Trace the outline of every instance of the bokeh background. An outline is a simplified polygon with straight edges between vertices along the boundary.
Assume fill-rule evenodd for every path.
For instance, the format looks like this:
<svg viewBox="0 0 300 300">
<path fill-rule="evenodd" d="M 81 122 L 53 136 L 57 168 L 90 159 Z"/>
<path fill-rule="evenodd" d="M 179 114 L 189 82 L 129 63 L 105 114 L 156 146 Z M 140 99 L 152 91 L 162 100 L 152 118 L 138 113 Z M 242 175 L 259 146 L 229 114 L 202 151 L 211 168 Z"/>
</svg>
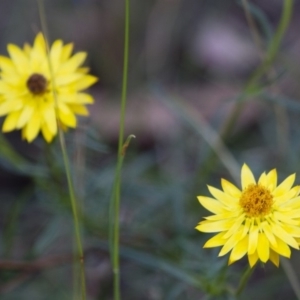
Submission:
<svg viewBox="0 0 300 300">
<path fill-rule="evenodd" d="M 295 0 L 293 16 L 273 65 L 268 69 L 261 88 L 245 94 L 245 86 L 256 68 L 260 65 L 280 19 L 283 0 L 263 0 L 249 1 L 262 41 L 261 50 L 255 44 L 240 1 L 222 0 L 131 0 L 130 54 L 128 100 L 125 133 L 137 135 L 128 148 L 124 164 L 121 209 L 121 285 L 123 300 L 234 299 L 231 295 L 247 265 L 246 258 L 227 268 L 227 257 L 217 258 L 218 249 L 201 249 L 209 235 L 195 231 L 194 226 L 208 213 L 197 202 L 196 195 L 208 195 L 206 184 L 219 186 L 222 177 L 239 184 L 240 165 L 246 162 L 257 176 L 264 171 L 277 168 L 281 180 L 289 174 L 300 171 L 300 101 L 300 41 L 299 37 L 300 15 L 300 2 Z M 80 119 L 79 128 L 66 134 L 67 145 L 72 164 L 72 170 L 81 212 L 86 264 L 88 299 L 112 299 L 112 274 L 109 254 L 108 227 L 109 205 L 116 162 L 123 60 L 124 0 L 45 0 L 46 13 L 50 42 L 60 38 L 65 42 L 74 42 L 76 51 L 88 51 L 87 64 L 100 81 L 89 90 L 95 98 L 95 104 L 90 107 L 90 117 Z M 21 141 L 20 131 L 0 136 L 0 300 L 27 299 L 35 300 L 78 299 L 73 287 L 79 284 L 73 279 L 72 249 L 74 245 L 72 216 L 60 148 L 57 140 L 47 146 L 41 137 L 31 144 Z M 18 1 L 0 0 L 0 53 L 7 56 L 6 45 L 30 43 L 41 29 L 37 4 L 34 0 Z M 257 267 L 241 299 L 297 299 L 287 276 L 291 271 L 268 264 Z M 299 277 L 300 253 L 293 251 L 291 260 L 295 273 Z M 235 118 L 231 116 L 242 97 L 243 103 Z"/>
</svg>

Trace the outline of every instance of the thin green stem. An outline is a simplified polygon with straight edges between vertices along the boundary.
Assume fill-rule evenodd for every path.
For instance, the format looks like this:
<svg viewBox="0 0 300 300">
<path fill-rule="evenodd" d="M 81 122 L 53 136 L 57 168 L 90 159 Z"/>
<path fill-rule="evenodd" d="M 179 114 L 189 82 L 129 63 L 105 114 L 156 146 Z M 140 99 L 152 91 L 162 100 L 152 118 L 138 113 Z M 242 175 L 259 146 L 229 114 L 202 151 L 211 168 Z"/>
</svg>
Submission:
<svg viewBox="0 0 300 300">
<path fill-rule="evenodd" d="M 235 293 L 236 298 L 237 297 L 240 296 L 244 289 L 247 283 L 255 268 L 256 267 L 252 267 L 248 266 L 241 278 L 239 285 Z"/>
<path fill-rule="evenodd" d="M 86 286 L 85 280 L 84 257 L 83 249 L 80 232 L 80 226 L 78 210 L 76 198 L 70 169 L 70 165 L 68 156 L 66 148 L 64 135 L 62 131 L 63 130 L 59 130 L 59 137 L 63 158 L 65 169 L 70 197 L 71 203 L 74 222 L 75 231 L 75 235 L 80 264 L 81 282 L 81 289 L 82 299 L 85 300 L 86 298 Z"/>
<path fill-rule="evenodd" d="M 120 125 L 118 147 L 118 157 L 115 178 L 113 196 L 114 197 L 113 206 L 114 211 L 113 222 L 114 227 L 113 230 L 113 246 L 112 261 L 113 265 L 114 285 L 114 300 L 121 300 L 120 285 L 120 273 L 119 244 L 119 236 L 120 226 L 119 222 L 120 206 L 121 177 L 121 173 L 123 161 L 125 153 L 123 144 L 124 140 L 125 114 L 126 107 L 127 93 L 128 72 L 129 52 L 129 32 L 130 10 L 130 0 L 125 0 L 125 28 L 124 55 L 123 76 L 122 87 L 121 106 Z"/>
<path fill-rule="evenodd" d="M 283 10 L 279 25 L 276 31 L 276 32 L 269 49 L 269 58 L 272 62 L 273 61 L 279 49 L 281 42 L 288 27 L 290 23 L 293 11 L 293 8 L 294 0 L 287 0 L 283 1 Z"/>
<path fill-rule="evenodd" d="M 123 75 L 122 86 L 121 107 L 120 124 L 120 128 L 118 146 L 118 158 L 120 159 L 122 156 L 122 150 L 124 138 L 124 132 L 125 114 L 127 95 L 128 70 L 129 56 L 129 32 L 130 10 L 130 2 L 129 0 L 125 0 L 125 29 L 124 36 L 125 34 L 124 47 L 124 54 Z"/>
<path fill-rule="evenodd" d="M 81 279 L 81 299 L 86 300 L 86 285 L 85 280 L 84 257 L 83 248 L 81 239 L 80 230 L 80 226 L 78 210 L 76 198 L 71 174 L 71 170 L 68 156 L 65 141 L 64 134 L 59 125 L 58 127 L 59 139 L 64 163 L 67 180 L 72 210 L 74 223 L 75 236 L 79 258 Z M 50 53 L 48 41 L 48 34 L 46 18 L 45 9 L 43 0 L 37 0 L 42 29 L 43 33 L 44 31 L 47 53 L 48 65 L 53 86 L 53 96 L 55 101 L 55 105 L 57 108 L 57 98 L 55 84 L 55 79 L 49 53 Z"/>
</svg>

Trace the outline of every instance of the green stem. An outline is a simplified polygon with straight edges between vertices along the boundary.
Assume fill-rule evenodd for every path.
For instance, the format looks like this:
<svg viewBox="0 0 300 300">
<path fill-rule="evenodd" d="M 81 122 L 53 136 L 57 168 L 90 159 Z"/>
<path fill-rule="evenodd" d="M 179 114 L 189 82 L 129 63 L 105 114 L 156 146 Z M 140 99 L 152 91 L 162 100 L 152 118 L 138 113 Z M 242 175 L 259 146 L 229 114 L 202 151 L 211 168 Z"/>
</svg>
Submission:
<svg viewBox="0 0 300 300">
<path fill-rule="evenodd" d="M 83 249 L 80 232 L 80 225 L 78 211 L 77 203 L 71 173 L 70 165 L 66 147 L 64 135 L 62 129 L 58 126 L 59 139 L 64 163 L 67 180 L 72 210 L 74 223 L 75 236 L 79 258 L 81 279 L 81 299 L 86 300 L 86 286 L 85 279 L 84 260 L 84 256 Z M 57 98 L 55 84 L 55 78 L 49 54 L 50 52 L 48 41 L 48 35 L 46 19 L 45 9 L 43 0 L 37 0 L 41 22 L 42 30 L 44 32 L 46 45 L 48 65 L 50 73 L 53 86 L 53 95 L 55 102 L 56 107 L 57 105 Z"/>
<path fill-rule="evenodd" d="M 113 203 L 114 213 L 113 220 L 114 224 L 113 233 L 113 246 L 112 261 L 113 265 L 114 285 L 114 300 L 121 300 L 120 289 L 120 273 L 119 244 L 119 236 L 120 226 L 119 222 L 120 206 L 121 177 L 121 173 L 123 161 L 125 153 L 125 149 L 123 145 L 124 139 L 125 114 L 127 95 L 128 68 L 129 54 L 129 32 L 130 10 L 130 0 L 125 0 L 125 28 L 124 55 L 123 76 L 122 87 L 121 106 L 120 125 L 118 147 L 118 158 L 116 171 L 115 178 L 113 195 L 114 199 Z"/>
<path fill-rule="evenodd" d="M 81 282 L 81 289 L 82 299 L 85 300 L 86 298 L 86 285 L 85 280 L 84 257 L 83 249 L 80 232 L 80 226 L 78 210 L 75 192 L 71 175 L 70 166 L 69 160 L 66 148 L 64 135 L 61 129 L 59 131 L 59 137 L 63 158 L 65 169 L 70 197 L 71 203 L 74 222 L 75 231 L 75 235 L 80 264 Z"/>
<path fill-rule="evenodd" d="M 290 23 L 293 11 L 293 6 L 294 0 L 284 0 L 283 3 L 283 10 L 279 25 L 276 31 L 276 32 L 269 49 L 269 57 L 272 62 L 276 56 L 285 33 Z"/>
<path fill-rule="evenodd" d="M 248 266 L 241 278 L 239 285 L 235 293 L 236 298 L 237 297 L 240 296 L 244 289 L 247 283 L 255 268 L 255 266 L 251 268 L 252 267 Z"/>
</svg>

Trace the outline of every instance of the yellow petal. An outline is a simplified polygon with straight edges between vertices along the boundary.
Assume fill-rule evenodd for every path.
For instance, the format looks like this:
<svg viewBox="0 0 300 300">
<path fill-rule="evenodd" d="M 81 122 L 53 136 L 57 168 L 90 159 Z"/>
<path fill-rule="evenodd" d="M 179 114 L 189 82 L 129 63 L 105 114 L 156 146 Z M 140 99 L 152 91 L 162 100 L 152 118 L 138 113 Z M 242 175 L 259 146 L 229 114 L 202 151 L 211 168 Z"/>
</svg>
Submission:
<svg viewBox="0 0 300 300">
<path fill-rule="evenodd" d="M 88 94 L 84 93 L 78 93 L 76 99 L 75 103 L 82 104 L 90 104 L 94 103 L 94 100 L 92 96 Z"/>
<path fill-rule="evenodd" d="M 14 100 L 10 100 L 0 103 L 0 116 L 3 116 L 9 114 L 11 112 L 16 111 L 21 109 L 23 105 L 22 101 L 18 99 Z"/>
<path fill-rule="evenodd" d="M 288 224 L 281 224 L 282 228 L 289 234 L 293 236 L 295 238 L 300 238 L 300 227 L 298 226 L 296 226 Z"/>
<path fill-rule="evenodd" d="M 51 133 L 52 135 L 56 135 L 57 133 L 57 123 L 55 111 L 53 104 L 54 103 L 44 103 L 44 104 L 42 107 L 42 111 L 43 117 L 48 129 Z"/>
<path fill-rule="evenodd" d="M 86 74 L 89 73 L 90 69 L 91 68 L 85 67 L 81 67 L 77 69 L 77 73 L 78 72 Z"/>
<path fill-rule="evenodd" d="M 243 228 L 242 225 L 242 224 L 245 220 L 245 216 L 244 215 L 240 215 L 239 217 L 235 219 L 233 226 L 228 231 L 225 236 L 225 238 L 228 238 L 241 228 Z"/>
<path fill-rule="evenodd" d="M 40 113 L 37 109 L 33 114 L 31 118 L 27 124 L 24 128 L 24 133 L 25 137 L 28 142 L 32 142 L 35 139 L 39 132 L 41 127 L 41 122 Z"/>
<path fill-rule="evenodd" d="M 253 174 L 249 167 L 245 164 L 242 166 L 241 175 L 241 180 L 242 190 L 246 189 L 250 184 L 256 184 L 256 182 Z"/>
<path fill-rule="evenodd" d="M 295 212 L 294 216 L 296 216 L 297 212 L 300 208 L 300 197 L 298 196 L 288 201 L 281 204 L 280 207 L 280 211 L 283 212 L 289 212 L 293 211 Z"/>
<path fill-rule="evenodd" d="M 249 233 L 250 231 L 250 229 L 252 225 L 252 220 L 251 220 L 248 218 L 247 218 L 244 225 L 244 229 L 246 233 Z"/>
<path fill-rule="evenodd" d="M 221 220 L 219 221 L 203 221 L 199 223 L 200 224 L 196 226 L 196 229 L 203 232 L 216 232 L 225 231 L 229 229 L 232 225 L 234 221 L 230 220 L 231 221 L 225 220 Z"/>
<path fill-rule="evenodd" d="M 265 263 L 268 261 L 270 253 L 269 248 L 269 242 L 267 238 L 264 233 L 259 233 L 258 236 L 257 252 L 260 260 Z"/>
<path fill-rule="evenodd" d="M 240 241 L 244 238 L 243 233 L 244 235 L 244 232 L 242 228 L 241 228 L 235 232 L 226 242 L 222 248 L 218 256 L 222 256 L 226 254 Z"/>
<path fill-rule="evenodd" d="M 58 96 L 59 101 L 70 104 L 90 104 L 94 103 L 94 101 L 93 97 L 88 94 L 84 93 L 63 93 L 61 92 Z"/>
<path fill-rule="evenodd" d="M 278 253 L 277 253 L 271 249 L 270 250 L 270 259 L 273 263 L 275 266 L 279 267 L 279 257 Z"/>
<path fill-rule="evenodd" d="M 292 225 L 299 225 L 299 220 L 295 220 L 290 216 L 292 216 L 292 212 L 287 212 L 283 213 L 278 211 L 274 211 L 273 215 L 276 220 L 281 222 L 284 223 Z M 281 225 L 283 225 L 282 223 Z"/>
<path fill-rule="evenodd" d="M 260 177 L 258 181 L 258 183 L 262 185 L 263 186 L 267 186 L 267 176 L 265 172 L 263 172 Z"/>
<path fill-rule="evenodd" d="M 46 51 L 46 42 L 43 34 L 41 33 L 42 32 L 38 33 L 34 41 L 33 48 L 32 46 L 32 51 L 42 52 L 40 53 L 42 53 Z"/>
<path fill-rule="evenodd" d="M 7 98 L 15 98 L 16 94 L 17 96 L 22 95 L 23 97 L 24 92 L 27 92 L 27 88 L 24 83 L 24 76 L 16 73 L 14 74 L 8 74 L 2 73 L 2 81 L 3 85 L 6 85 L 6 88 L 5 86 L 3 90 L 1 86 L 1 92 L 3 93 L 7 93 Z"/>
<path fill-rule="evenodd" d="M 59 103 L 58 108 L 58 115 L 61 122 L 65 125 L 69 127 L 75 128 L 77 124 L 76 118 L 72 111 L 68 108 L 68 106 L 62 103 Z"/>
<path fill-rule="evenodd" d="M 298 185 L 294 187 L 296 191 L 295 197 L 298 196 L 299 196 L 300 192 L 300 185 Z"/>
<path fill-rule="evenodd" d="M 223 239 L 224 233 L 226 232 L 221 232 L 214 236 L 210 239 L 204 244 L 203 248 L 209 248 L 216 247 L 224 245 L 224 244 L 226 241 L 226 239 Z"/>
<path fill-rule="evenodd" d="M 276 238 L 277 246 L 275 249 L 272 245 L 270 245 L 272 250 L 273 250 L 277 253 L 285 257 L 290 258 L 291 252 L 291 251 L 288 245 L 283 241 L 279 238 Z"/>
<path fill-rule="evenodd" d="M 297 195 L 299 191 L 299 186 L 296 186 L 292 188 L 287 192 L 285 193 L 280 196 L 276 197 L 274 197 L 274 203 L 278 206 L 282 205 L 280 204 L 284 204 L 288 205 L 288 201 L 297 196 Z M 299 207 L 300 205 L 300 200 L 299 202 Z"/>
<path fill-rule="evenodd" d="M 221 183 L 224 193 L 228 194 L 235 198 L 240 198 L 240 197 L 242 193 L 237 187 L 228 181 L 224 179 L 221 179 Z"/>
<path fill-rule="evenodd" d="M 71 58 L 61 65 L 58 71 L 57 75 L 62 75 L 71 73 L 75 72 L 78 67 L 85 61 L 87 54 L 84 52 L 79 52 L 77 53 L 71 57 Z"/>
<path fill-rule="evenodd" d="M 55 83 L 57 86 L 61 86 L 68 85 L 73 83 L 77 84 L 76 83 L 83 77 L 88 75 L 83 75 L 80 73 L 67 73 L 69 74 L 59 75 L 55 76 Z"/>
<path fill-rule="evenodd" d="M 249 264 L 251 268 L 255 265 L 258 260 L 258 255 L 256 251 L 252 254 L 248 254 L 248 258 Z"/>
<path fill-rule="evenodd" d="M 197 198 L 201 205 L 209 211 L 215 214 L 220 214 L 228 212 L 225 210 L 225 206 L 223 204 L 216 200 L 212 198 L 203 196 L 198 196 Z"/>
<path fill-rule="evenodd" d="M 250 228 L 249 235 L 248 252 L 250 255 L 256 252 L 258 239 L 258 231 L 259 231 L 257 226 L 255 225 L 254 225 Z"/>
<path fill-rule="evenodd" d="M 276 238 L 272 232 L 271 226 L 265 221 L 260 224 L 261 226 L 261 228 L 265 234 L 269 241 L 271 245 L 276 248 L 277 246 Z"/>
<path fill-rule="evenodd" d="M 44 67 L 46 66 L 49 70 L 46 51 L 46 46 L 44 37 L 42 33 L 39 33 L 35 38 L 33 46 L 31 50 L 30 57 L 31 65 L 30 63 L 31 69 L 31 71 L 35 71 L 35 72 L 42 69 L 41 67 L 42 63 Z"/>
<path fill-rule="evenodd" d="M 50 50 L 50 56 L 51 66 L 54 73 L 56 73 L 56 72 L 60 66 L 61 62 L 61 57 L 63 44 L 61 40 L 56 40 L 53 44 Z"/>
<path fill-rule="evenodd" d="M 9 95 L 11 91 L 14 90 L 8 83 L 3 80 L 3 77 L 2 80 L 0 82 L 0 90 L 2 95 L 3 95 L 8 93 Z M 1 101 L 2 103 L 4 99 L 1 99 Z M 4 72 L 1 72 L 1 76 L 3 73 Z"/>
<path fill-rule="evenodd" d="M 20 48 L 13 44 L 9 44 L 8 46 L 8 50 L 10 57 L 11 57 L 15 67 L 19 74 L 27 74 L 29 67 L 29 61 L 27 57 L 24 53 Z"/>
<path fill-rule="evenodd" d="M 235 247 L 233 248 L 229 258 L 229 264 L 231 264 L 236 261 L 240 259 L 247 253 L 248 245 L 248 236 L 246 235 L 243 239 L 239 241 Z"/>
<path fill-rule="evenodd" d="M 84 75 L 78 82 L 74 83 L 75 87 L 76 90 L 78 91 L 83 90 L 89 87 L 94 84 L 94 83 L 98 81 L 98 78 L 94 76 L 90 75 Z"/>
<path fill-rule="evenodd" d="M 17 75 L 17 70 L 14 65 L 12 61 L 8 58 L 3 56 L 0 56 L 0 67 L 2 70 L 4 72 L 10 75 Z"/>
<path fill-rule="evenodd" d="M 271 224 L 271 226 L 273 234 L 283 241 L 287 244 L 296 249 L 299 249 L 299 246 L 295 239 L 282 228 L 282 226 L 275 224 Z"/>
<path fill-rule="evenodd" d="M 277 173 L 276 169 L 274 169 L 270 171 L 267 175 L 267 179 L 268 183 L 267 185 L 268 189 L 272 192 L 277 186 Z"/>
<path fill-rule="evenodd" d="M 299 220 L 298 221 L 299 223 L 296 225 L 300 225 L 300 209 L 299 208 L 297 204 L 297 207 L 290 209 L 283 209 L 282 212 L 283 213 L 287 216 L 293 219 Z"/>
<path fill-rule="evenodd" d="M 16 111 L 11 113 L 5 118 L 5 120 L 3 124 L 2 131 L 4 132 L 8 132 L 13 130 L 16 129 L 16 125 L 20 114 L 20 111 Z"/>
<path fill-rule="evenodd" d="M 218 220 L 228 219 L 233 218 L 237 218 L 240 214 L 240 212 L 236 211 L 229 211 L 231 212 L 221 213 L 223 214 L 212 215 L 204 218 L 207 220 L 215 221 Z"/>
<path fill-rule="evenodd" d="M 24 52 L 28 58 L 30 57 L 30 53 L 32 48 L 28 43 L 25 43 L 23 47 Z"/>
<path fill-rule="evenodd" d="M 231 210 L 233 209 L 237 209 L 238 202 L 238 198 L 235 198 L 227 194 L 222 191 L 211 186 L 208 186 L 208 188 L 210 192 L 213 196 L 214 197 L 221 202 L 227 207 Z"/>
<path fill-rule="evenodd" d="M 41 128 L 41 129 L 43 136 L 48 143 L 50 143 L 52 140 L 54 136 L 54 135 L 48 128 L 46 124 L 44 124 Z"/>
<path fill-rule="evenodd" d="M 17 126 L 18 130 L 19 129 L 25 126 L 25 124 L 29 122 L 30 119 L 34 112 L 36 105 L 31 105 L 28 103 L 23 109 L 21 113 L 18 121 L 16 126 Z"/>
<path fill-rule="evenodd" d="M 62 50 L 61 57 L 61 61 L 62 63 L 67 60 L 70 56 L 72 52 L 73 48 L 73 44 L 71 43 L 64 45 Z"/>
<path fill-rule="evenodd" d="M 89 114 L 89 112 L 85 106 L 81 105 L 71 105 L 70 103 L 69 107 L 73 113 L 78 114 L 76 115 L 88 116 Z"/>
<path fill-rule="evenodd" d="M 291 209 L 285 210 L 281 209 L 282 212 L 289 214 L 292 218 L 296 218 L 299 219 L 300 217 L 300 209 L 298 208 L 293 208 L 295 209 Z M 298 202 L 300 199 L 299 197 L 298 197 L 296 198 L 299 198 Z"/>
<path fill-rule="evenodd" d="M 273 191 L 273 195 L 276 197 L 278 197 L 288 192 L 291 188 L 294 183 L 296 177 L 295 174 L 293 174 L 288 177 Z"/>
</svg>

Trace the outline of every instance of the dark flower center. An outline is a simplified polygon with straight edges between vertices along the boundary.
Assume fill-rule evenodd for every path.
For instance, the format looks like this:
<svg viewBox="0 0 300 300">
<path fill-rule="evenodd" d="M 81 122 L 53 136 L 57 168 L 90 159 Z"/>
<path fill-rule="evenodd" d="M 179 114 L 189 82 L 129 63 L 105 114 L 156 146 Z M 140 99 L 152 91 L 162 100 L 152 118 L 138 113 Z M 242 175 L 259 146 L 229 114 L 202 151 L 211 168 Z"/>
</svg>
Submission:
<svg viewBox="0 0 300 300">
<path fill-rule="evenodd" d="M 46 90 L 47 88 L 47 84 L 48 84 L 46 79 L 43 75 L 36 73 L 35 73 L 31 75 L 27 81 L 27 86 L 31 93 L 35 95 L 39 95 L 43 94 Z"/>
</svg>

